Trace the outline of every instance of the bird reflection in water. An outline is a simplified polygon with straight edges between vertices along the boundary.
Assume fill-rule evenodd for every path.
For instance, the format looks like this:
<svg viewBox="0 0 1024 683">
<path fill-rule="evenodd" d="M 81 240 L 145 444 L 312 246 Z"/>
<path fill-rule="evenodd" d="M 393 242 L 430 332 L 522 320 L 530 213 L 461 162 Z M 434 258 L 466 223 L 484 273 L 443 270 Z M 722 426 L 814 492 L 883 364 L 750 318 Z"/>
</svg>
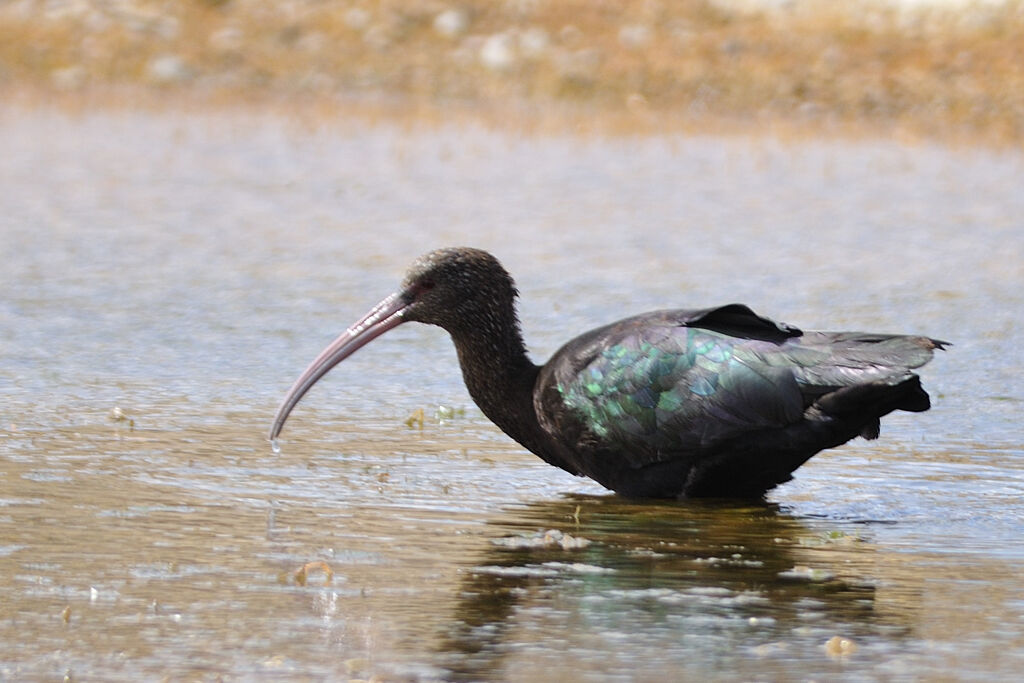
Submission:
<svg viewBox="0 0 1024 683">
<path fill-rule="evenodd" d="M 657 662 L 641 661 L 645 650 L 657 647 L 660 662 L 678 676 L 711 674 L 722 657 L 734 657 L 737 649 L 765 655 L 746 660 L 770 662 L 773 652 L 791 655 L 801 649 L 825 660 L 824 644 L 836 633 L 851 641 L 868 640 L 883 629 L 890 640 L 908 632 L 908 614 L 900 609 L 877 609 L 872 544 L 861 541 L 835 542 L 769 503 L 738 504 L 726 501 L 640 502 L 620 498 L 577 496 L 510 510 L 507 517 L 490 522 L 496 532 L 474 568 L 466 570 L 453 616 L 440 637 L 440 657 L 451 680 L 487 680 L 499 677 L 510 666 L 529 677 L 523 666 L 557 667 L 558 653 L 573 651 L 572 666 L 579 667 L 586 660 L 577 649 L 606 649 L 592 673 L 630 672 L 656 673 Z M 568 550 L 561 541 L 568 535 L 575 541 Z M 564 672 L 546 669 L 552 681 Z"/>
</svg>

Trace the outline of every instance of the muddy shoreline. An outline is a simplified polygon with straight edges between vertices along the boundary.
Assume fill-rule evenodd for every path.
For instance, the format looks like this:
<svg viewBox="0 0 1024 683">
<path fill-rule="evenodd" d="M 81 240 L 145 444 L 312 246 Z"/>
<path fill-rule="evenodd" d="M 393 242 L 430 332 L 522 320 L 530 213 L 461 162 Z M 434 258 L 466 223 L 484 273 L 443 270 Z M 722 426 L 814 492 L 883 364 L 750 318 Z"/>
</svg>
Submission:
<svg viewBox="0 0 1024 683">
<path fill-rule="evenodd" d="M 191 2 L 167 6 L 136 0 L 111 6 L 92 2 L 10 3 L 0 8 L 0 96 L 7 102 L 57 102 L 74 109 L 102 106 L 157 107 L 260 106 L 285 109 L 311 121 L 341 117 L 385 118 L 411 124 L 465 119 L 501 128 L 631 134 L 663 132 L 764 133 L 805 136 L 862 136 L 1020 147 L 1024 136 L 1024 3 L 1012 2 L 961 7 L 927 6 L 910 9 L 883 3 L 836 9 L 818 1 L 751 10 L 752 3 L 703 2 L 547 3 L 395 3 L 342 5 L 300 1 L 271 6 L 254 2 Z"/>
</svg>

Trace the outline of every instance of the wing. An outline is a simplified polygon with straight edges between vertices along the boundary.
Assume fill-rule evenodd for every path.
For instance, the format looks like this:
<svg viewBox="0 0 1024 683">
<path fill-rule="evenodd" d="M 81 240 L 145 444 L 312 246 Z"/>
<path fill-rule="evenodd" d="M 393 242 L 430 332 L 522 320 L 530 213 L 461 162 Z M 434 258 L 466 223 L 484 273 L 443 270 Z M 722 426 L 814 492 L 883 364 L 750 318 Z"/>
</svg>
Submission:
<svg viewBox="0 0 1024 683">
<path fill-rule="evenodd" d="M 926 362 L 931 353 L 927 344 L 892 340 L 925 339 L 854 333 L 808 333 L 758 316 L 745 306 L 735 305 L 699 311 L 662 311 L 639 316 L 587 333 L 559 350 L 542 370 L 534 396 L 542 427 L 573 452 L 614 451 L 634 468 L 691 453 L 695 455 L 742 434 L 792 425 L 802 420 L 806 408 L 818 397 L 839 388 L 893 375 Z"/>
</svg>

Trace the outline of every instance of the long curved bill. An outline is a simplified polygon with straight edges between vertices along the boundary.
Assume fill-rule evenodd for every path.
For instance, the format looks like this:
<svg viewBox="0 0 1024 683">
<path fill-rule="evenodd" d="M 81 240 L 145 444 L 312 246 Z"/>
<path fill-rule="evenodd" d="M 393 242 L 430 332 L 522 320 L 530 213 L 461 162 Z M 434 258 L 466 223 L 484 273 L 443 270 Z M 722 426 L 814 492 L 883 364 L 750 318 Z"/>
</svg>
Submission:
<svg viewBox="0 0 1024 683">
<path fill-rule="evenodd" d="M 277 410 L 268 438 L 273 441 L 278 437 L 290 413 L 309 389 L 335 366 L 360 348 L 380 335 L 404 322 L 402 312 L 407 304 L 398 292 L 384 299 L 358 321 L 347 329 L 317 356 L 291 387 Z"/>
</svg>

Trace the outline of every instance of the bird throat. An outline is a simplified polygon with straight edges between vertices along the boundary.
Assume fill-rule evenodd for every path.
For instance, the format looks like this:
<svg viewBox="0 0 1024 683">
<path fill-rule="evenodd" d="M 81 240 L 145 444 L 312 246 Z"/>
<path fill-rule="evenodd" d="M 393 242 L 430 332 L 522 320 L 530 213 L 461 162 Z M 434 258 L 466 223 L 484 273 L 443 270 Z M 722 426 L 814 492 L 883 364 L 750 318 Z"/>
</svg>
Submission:
<svg viewBox="0 0 1024 683">
<path fill-rule="evenodd" d="M 493 318 L 488 324 L 472 333 L 451 332 L 464 380 L 471 397 L 484 414 L 508 435 L 534 452 L 541 447 L 537 442 L 540 432 L 533 403 L 533 389 L 540 369 L 528 357 L 518 326 L 514 320 L 498 325 Z"/>
</svg>

